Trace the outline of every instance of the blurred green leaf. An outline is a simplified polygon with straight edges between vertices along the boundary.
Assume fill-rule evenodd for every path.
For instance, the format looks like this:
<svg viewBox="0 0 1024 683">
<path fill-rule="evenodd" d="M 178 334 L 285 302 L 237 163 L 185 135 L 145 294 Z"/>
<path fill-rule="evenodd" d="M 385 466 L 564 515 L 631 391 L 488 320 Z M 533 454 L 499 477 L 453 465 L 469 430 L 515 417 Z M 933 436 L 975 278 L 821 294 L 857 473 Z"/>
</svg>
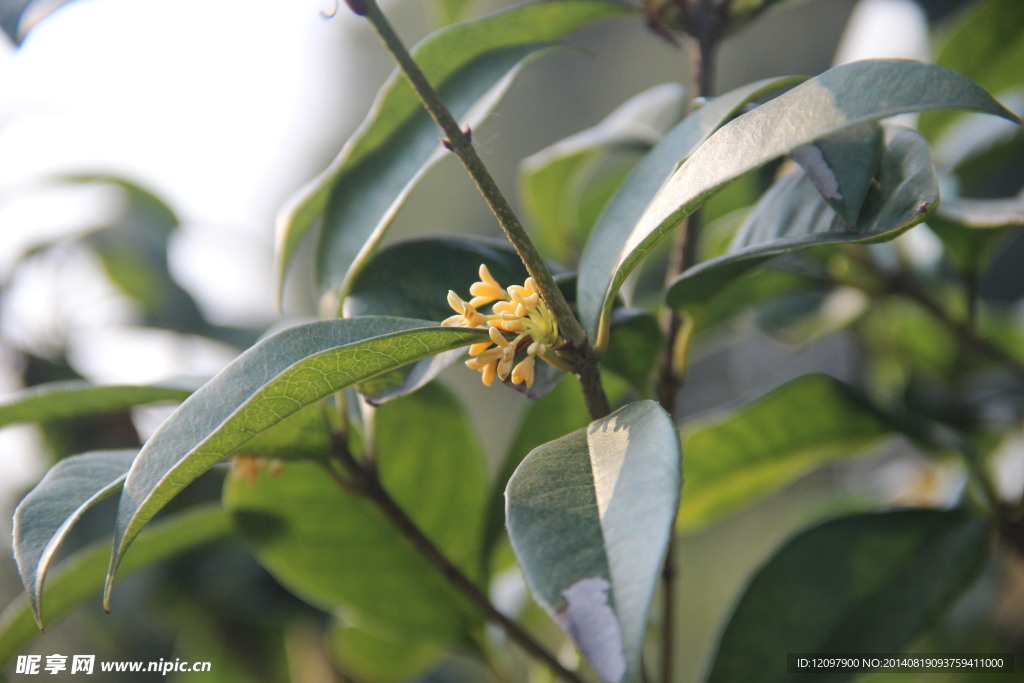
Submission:
<svg viewBox="0 0 1024 683">
<path fill-rule="evenodd" d="M 136 451 L 99 451 L 66 458 L 53 466 L 35 488 L 25 496 L 15 511 L 13 521 L 13 552 L 36 622 L 43 628 L 40 600 L 46 575 L 58 549 L 71 528 L 88 509 L 121 489 L 124 479 L 136 455 Z"/>
<path fill-rule="evenodd" d="M 584 192 L 606 152 L 616 150 L 645 152 L 659 141 L 667 129 L 677 123 L 684 111 L 685 104 L 684 89 L 676 83 L 666 83 L 647 90 L 626 101 L 596 125 L 559 141 L 524 159 L 519 166 L 518 184 L 521 200 L 534 240 L 542 251 L 564 261 L 570 257 L 590 226 L 581 220 Z"/>
<path fill-rule="evenodd" d="M 719 129 L 686 160 L 650 201 L 639 220 L 621 221 L 607 237 L 596 229 L 591 242 L 599 244 L 591 250 L 589 243 L 580 268 L 580 311 L 586 327 L 597 338 L 599 348 L 604 340 L 608 312 L 622 282 L 657 242 L 725 184 L 800 146 L 858 124 L 905 112 L 942 108 L 957 108 L 977 110 L 1016 120 L 1015 116 L 969 79 L 949 69 L 907 60 L 888 59 L 856 62 L 835 67 L 739 117 Z M 629 180 L 622 190 L 628 192 Z"/>
<path fill-rule="evenodd" d="M 935 214 L 928 219 L 928 225 L 942 241 L 946 249 L 946 254 L 961 272 L 970 276 L 976 276 L 983 272 L 998 249 L 1016 228 L 1024 227 L 1024 194 L 1012 198 L 998 199 L 967 199 L 956 197 L 944 199 Z"/>
<path fill-rule="evenodd" d="M 381 315 L 435 320 L 439 323 L 454 314 L 447 302 L 447 294 L 450 289 L 469 301 L 469 286 L 478 280 L 478 267 L 484 263 L 498 282 L 505 286 L 523 283 L 528 275 L 514 250 L 506 240 L 460 236 L 409 239 L 386 247 L 368 258 L 367 267 L 356 275 L 344 304 L 345 317 Z M 411 392 L 430 381 L 461 356 L 461 350 L 435 356 L 361 383 L 357 388 L 372 403 L 379 404 Z"/>
<path fill-rule="evenodd" d="M 701 304 L 718 293 L 725 285 L 776 256 L 826 244 L 881 241 L 893 238 L 925 219 L 926 214 L 938 203 L 939 191 L 927 144 L 919 134 L 909 129 L 892 127 L 886 129 L 886 143 L 879 165 L 876 188 L 872 189 L 854 226 L 846 226 L 822 198 L 806 175 L 800 170 L 791 171 L 776 183 L 756 205 L 735 237 L 727 253 L 691 268 L 669 285 L 666 296 L 669 305 L 677 309 Z"/>
<path fill-rule="evenodd" d="M 433 0 L 434 6 L 441 19 L 441 22 L 446 25 L 458 21 L 463 18 L 467 11 L 475 2 L 475 0 Z"/>
<path fill-rule="evenodd" d="M 642 159 L 605 208 L 587 241 L 580 261 L 577 300 L 581 320 L 591 339 L 602 350 L 607 344 L 605 327 L 610 323 L 606 318 L 621 282 L 609 294 L 609 280 L 613 275 L 621 253 L 629 243 L 632 226 L 638 222 L 652 199 L 678 166 L 679 162 L 689 156 L 720 126 L 748 102 L 770 91 L 795 82 L 799 78 L 785 77 L 764 80 L 739 88 L 714 99 L 693 112 L 674 128 Z"/>
<path fill-rule="evenodd" d="M 610 341 L 607 349 L 601 359 L 601 364 L 607 369 L 628 380 L 641 396 L 650 392 L 649 381 L 654 370 L 662 344 L 662 334 L 656 318 L 652 313 L 640 309 L 619 308 L 612 311 Z"/>
<path fill-rule="evenodd" d="M 411 640 L 405 635 L 391 633 L 381 627 L 358 625 L 350 625 L 336 620 L 330 628 L 330 645 L 333 656 L 344 673 L 353 680 L 381 683 L 401 683 L 415 679 L 442 656 L 443 650 L 437 643 L 419 640 Z"/>
<path fill-rule="evenodd" d="M 678 526 L 687 529 L 697 528 L 761 500 L 788 484 L 827 463 L 860 455 L 893 431 L 884 418 L 865 397 L 848 385 L 825 375 L 806 375 L 790 382 L 755 400 L 722 415 L 690 421 L 684 426 L 681 437 L 687 454 L 686 473 L 686 494 L 680 507 Z"/>
<path fill-rule="evenodd" d="M 676 513 L 681 480 L 681 450 L 670 417 L 653 401 L 634 402 L 578 431 L 537 448 L 523 460 L 506 489 L 508 531 L 520 565 L 535 598 L 572 637 L 597 674 L 605 681 L 641 680 L 642 649 L 647 626 L 646 618 Z"/>
<path fill-rule="evenodd" d="M 115 528 L 114 546 L 105 599 L 109 600 L 113 576 L 130 543 L 147 522 L 184 487 L 254 437 L 302 408 L 343 388 L 426 357 L 489 338 L 483 330 L 437 326 L 429 322 L 401 318 L 371 317 L 317 322 L 286 329 L 247 350 L 178 408 L 161 426 L 141 450 L 124 485 Z"/>
<path fill-rule="evenodd" d="M 131 555 L 122 563 L 119 576 L 127 576 L 140 569 L 162 562 L 175 555 L 224 538 L 230 534 L 230 521 L 220 506 L 205 506 L 179 513 L 156 522 L 138 536 Z M 103 539 L 69 557 L 49 579 L 41 600 L 44 622 L 51 624 L 87 600 L 100 592 L 110 553 L 110 542 Z M 40 634 L 33 617 L 28 598 L 23 595 L 10 604 L 0 615 L 0 669 L 7 667 L 19 652 Z"/>
<path fill-rule="evenodd" d="M 94 385 L 85 381 L 62 381 L 38 385 L 13 394 L 0 403 L 0 427 L 18 423 L 33 423 L 112 412 L 145 404 L 183 401 L 190 395 L 198 383 L 184 382 L 148 385 Z"/>
<path fill-rule="evenodd" d="M 851 225 L 855 223 L 877 168 L 883 140 L 882 127 L 875 122 L 868 122 L 839 132 L 794 149 L 790 155 L 802 168 L 819 192 L 845 224 Z"/>
<path fill-rule="evenodd" d="M 588 425 L 590 419 L 582 393 L 577 383 L 573 381 L 562 381 L 546 396 L 530 403 L 502 460 L 489 497 L 485 515 L 481 553 L 482 567 L 490 567 L 492 553 L 505 529 L 505 506 L 504 491 L 509 480 L 525 456 L 535 448 Z"/>
<path fill-rule="evenodd" d="M 467 644 L 467 629 L 479 624 L 479 618 L 438 572 L 409 543 L 370 501 L 341 489 L 325 469 L 308 463 L 286 462 L 280 468 L 234 469 L 225 486 L 225 502 L 244 538 L 253 545 L 260 560 L 287 588 L 307 601 L 342 615 L 351 614 L 356 622 L 420 643 Z M 482 504 L 485 492 L 482 455 L 471 425 L 458 401 L 435 384 L 378 409 L 375 452 L 383 486 L 426 535 L 459 567 L 473 577 L 476 573 Z"/>
<path fill-rule="evenodd" d="M 787 653 L 898 653 L 925 629 L 934 625 L 959 595 L 976 580 L 989 555 L 989 533 L 984 522 L 958 511 L 904 510 L 854 515 L 832 520 L 806 531 L 791 539 L 756 573 L 739 602 L 724 633 L 708 679 L 710 683 L 797 681 L 841 681 L 854 677 L 852 673 L 814 671 L 805 675 L 787 673 Z"/>
<path fill-rule="evenodd" d="M 276 255 L 279 289 L 300 241 L 318 217 L 324 216 L 318 252 L 322 288 L 345 285 L 358 272 L 410 189 L 430 164 L 443 156 L 436 128 L 403 76 L 396 71 L 381 89 L 367 118 L 327 169 L 301 190 L 289 203 L 279 219 Z M 569 0 L 562 2 L 529 4 L 478 20 L 440 29 L 412 50 L 418 64 L 463 126 L 476 127 L 510 83 L 524 59 L 557 38 L 594 20 L 629 10 L 625 6 L 604 0 Z"/>
<path fill-rule="evenodd" d="M 1024 74 L 1020 67 L 1024 60 L 1024 4 L 1016 0 L 979 0 L 968 5 L 946 32 L 944 43 L 938 53 L 936 63 L 966 75 L 990 92 L 998 94 L 1005 89 L 1024 83 Z M 920 117 L 919 130 L 931 140 L 936 140 L 939 133 L 953 122 L 958 115 L 953 112 L 931 112 Z"/>
</svg>

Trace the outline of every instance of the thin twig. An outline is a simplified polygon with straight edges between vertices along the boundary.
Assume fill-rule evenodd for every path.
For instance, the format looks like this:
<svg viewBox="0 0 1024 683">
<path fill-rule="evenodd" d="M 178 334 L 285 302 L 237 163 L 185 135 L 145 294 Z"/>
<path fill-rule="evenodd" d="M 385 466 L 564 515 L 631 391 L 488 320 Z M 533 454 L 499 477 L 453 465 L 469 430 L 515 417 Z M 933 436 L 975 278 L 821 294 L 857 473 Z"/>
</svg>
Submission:
<svg viewBox="0 0 1024 683">
<path fill-rule="evenodd" d="M 348 448 L 343 436 L 332 430 L 331 439 L 332 455 L 345 474 L 332 467 L 326 467 L 333 478 L 344 490 L 355 493 L 370 501 L 421 556 L 429 562 L 443 577 L 446 581 L 489 621 L 501 628 L 507 637 L 534 658 L 546 664 L 557 677 L 571 683 L 583 683 L 583 679 L 562 665 L 556 657 L 512 620 L 497 609 L 488 598 L 424 533 L 385 489 L 375 468 L 369 467 L 355 458 Z"/>
<path fill-rule="evenodd" d="M 384 45 L 391 54 L 418 96 L 423 106 L 446 136 L 444 143 L 449 150 L 456 154 L 487 203 L 502 229 L 536 284 L 541 297 L 552 311 L 562 336 L 567 340 L 576 359 L 575 369 L 587 400 L 588 408 L 594 420 L 611 412 L 600 379 L 599 369 L 584 331 L 557 285 L 549 269 L 530 239 L 516 214 L 474 148 L 469 130 L 463 131 L 441 97 L 430 83 L 374 0 L 361 0 L 358 12 L 368 19 Z"/>
</svg>

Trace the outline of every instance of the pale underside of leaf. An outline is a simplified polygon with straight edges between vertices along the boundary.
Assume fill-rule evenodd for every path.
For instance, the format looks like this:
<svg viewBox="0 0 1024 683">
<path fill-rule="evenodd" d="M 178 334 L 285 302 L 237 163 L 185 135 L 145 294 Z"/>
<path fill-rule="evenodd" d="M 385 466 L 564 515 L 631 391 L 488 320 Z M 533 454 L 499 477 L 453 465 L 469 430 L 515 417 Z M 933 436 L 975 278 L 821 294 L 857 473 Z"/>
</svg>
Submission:
<svg viewBox="0 0 1024 683">
<path fill-rule="evenodd" d="M 629 236 L 629 230 L 639 219 L 664 182 L 672 175 L 681 160 L 692 154 L 707 137 L 746 103 L 763 94 L 800 79 L 787 77 L 759 81 L 716 98 L 696 110 L 665 135 L 657 145 L 641 160 L 604 209 L 583 252 L 580 263 L 577 300 L 583 326 L 598 348 L 605 348 L 607 323 L 604 297 L 609 277 L 619 260 L 620 253 Z"/>
<path fill-rule="evenodd" d="M 97 503 L 120 490 L 127 472 L 136 455 L 136 451 L 99 451 L 66 458 L 51 468 L 40 482 L 20 503 L 14 513 L 13 526 L 13 551 L 32 611 L 39 627 L 43 627 L 40 598 L 48 569 L 58 549 L 71 528 L 86 511 Z"/>
<path fill-rule="evenodd" d="M 510 480 L 506 491 L 508 532 L 524 575 L 535 597 L 569 632 L 604 681 L 639 680 L 646 619 L 678 503 L 681 460 L 678 441 L 670 419 L 658 405 L 648 400 L 628 405 L 583 429 L 535 449 L 525 458 Z"/>
</svg>

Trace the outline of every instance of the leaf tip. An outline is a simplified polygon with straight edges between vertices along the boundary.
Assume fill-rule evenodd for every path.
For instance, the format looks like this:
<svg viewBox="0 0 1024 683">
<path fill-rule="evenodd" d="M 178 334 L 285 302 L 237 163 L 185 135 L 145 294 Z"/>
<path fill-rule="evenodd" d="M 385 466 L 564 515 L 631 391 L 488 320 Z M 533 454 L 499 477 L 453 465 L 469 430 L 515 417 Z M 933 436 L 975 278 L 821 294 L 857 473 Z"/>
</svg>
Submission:
<svg viewBox="0 0 1024 683">
<path fill-rule="evenodd" d="M 627 668 L 621 632 L 616 614 L 609 603 L 609 591 L 611 586 L 608 580 L 599 576 L 580 579 L 561 592 L 566 604 L 555 615 L 559 624 L 574 640 L 587 660 L 604 682 L 611 683 L 621 681 L 625 675 Z"/>
</svg>

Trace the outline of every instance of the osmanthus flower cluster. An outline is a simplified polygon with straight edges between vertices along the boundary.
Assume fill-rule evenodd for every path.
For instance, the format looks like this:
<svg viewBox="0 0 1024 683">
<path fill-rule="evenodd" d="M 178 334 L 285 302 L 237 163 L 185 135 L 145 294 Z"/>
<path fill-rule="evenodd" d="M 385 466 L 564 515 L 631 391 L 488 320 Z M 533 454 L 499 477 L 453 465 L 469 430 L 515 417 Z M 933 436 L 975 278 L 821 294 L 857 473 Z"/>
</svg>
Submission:
<svg viewBox="0 0 1024 683">
<path fill-rule="evenodd" d="M 483 384 L 491 386 L 496 378 L 532 387 L 535 379 L 535 365 L 537 356 L 562 371 L 570 371 L 569 365 L 558 355 L 565 342 L 561 337 L 553 314 L 541 298 L 532 277 L 526 279 L 522 286 L 514 285 L 505 289 L 493 277 L 486 265 L 481 264 L 479 270 L 480 280 L 470 286 L 471 299 L 467 302 L 453 291 L 449 290 L 447 301 L 456 314 L 443 321 L 441 325 L 488 329 L 490 341 L 471 345 L 469 349 L 470 359 L 466 361 L 467 367 L 481 372 Z M 482 313 L 479 308 L 493 303 L 490 315 Z M 516 363 L 516 359 L 525 349 L 526 357 Z"/>
</svg>

